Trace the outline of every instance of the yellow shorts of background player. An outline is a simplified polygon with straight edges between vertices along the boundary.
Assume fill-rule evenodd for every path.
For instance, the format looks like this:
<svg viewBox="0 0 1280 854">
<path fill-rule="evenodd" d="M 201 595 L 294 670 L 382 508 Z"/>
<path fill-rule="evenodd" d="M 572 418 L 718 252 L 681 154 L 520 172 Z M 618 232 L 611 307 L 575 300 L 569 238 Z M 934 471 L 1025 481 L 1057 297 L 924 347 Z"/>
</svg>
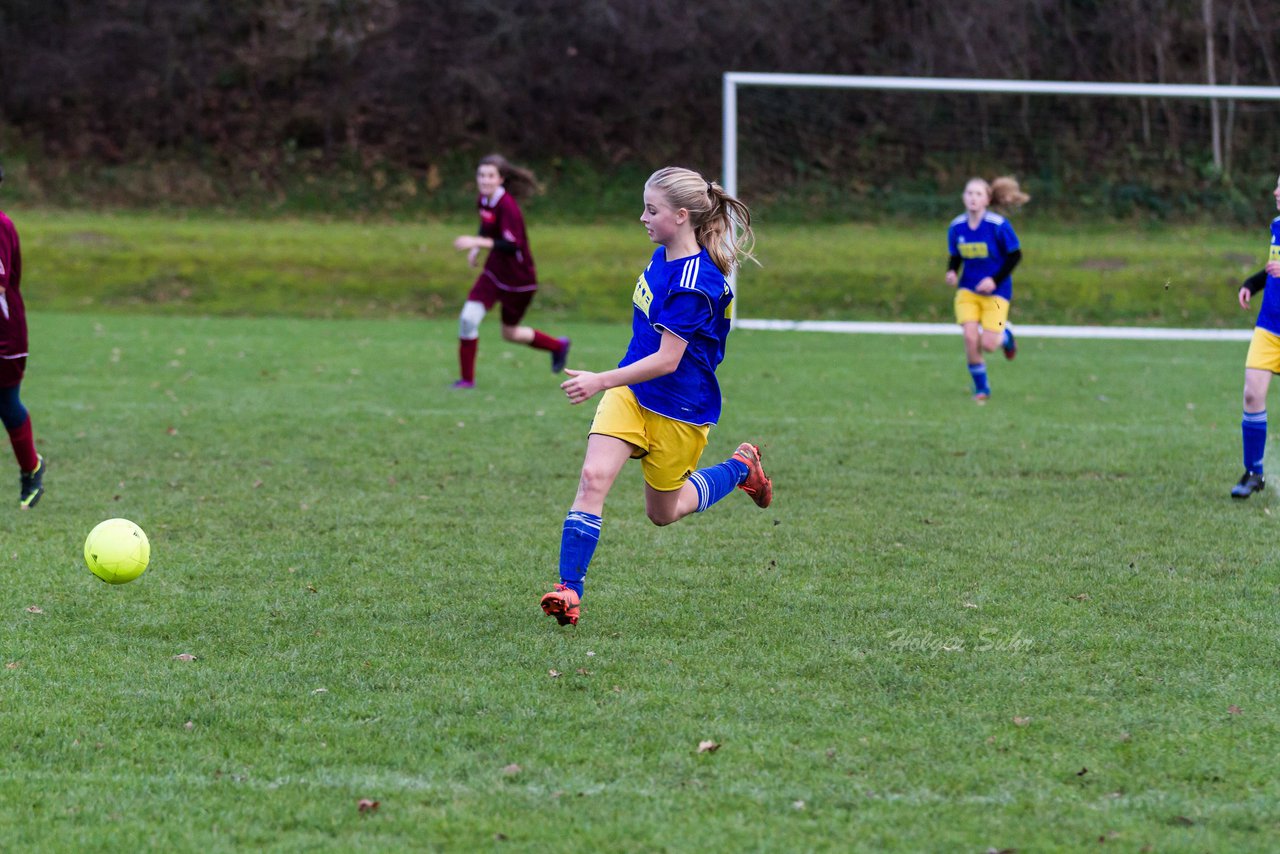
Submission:
<svg viewBox="0 0 1280 854">
<path fill-rule="evenodd" d="M 1280 373 L 1280 336 L 1259 327 L 1255 327 L 1246 358 L 1245 368 L 1268 371 L 1272 373 Z"/>
<path fill-rule="evenodd" d="M 615 437 L 636 446 L 631 457 L 641 459 L 644 481 L 655 490 L 666 492 L 680 489 L 691 473 L 697 469 L 700 458 L 707 444 L 710 425 L 695 425 L 675 420 L 642 408 L 630 388 L 625 386 L 606 390 L 599 404 L 589 432 Z"/>
<path fill-rule="evenodd" d="M 1009 315 L 1010 302 L 1001 297 L 979 294 L 964 288 L 957 288 L 955 302 L 956 323 L 961 324 L 972 322 L 980 322 L 984 330 L 995 332 L 1003 331 Z"/>
</svg>

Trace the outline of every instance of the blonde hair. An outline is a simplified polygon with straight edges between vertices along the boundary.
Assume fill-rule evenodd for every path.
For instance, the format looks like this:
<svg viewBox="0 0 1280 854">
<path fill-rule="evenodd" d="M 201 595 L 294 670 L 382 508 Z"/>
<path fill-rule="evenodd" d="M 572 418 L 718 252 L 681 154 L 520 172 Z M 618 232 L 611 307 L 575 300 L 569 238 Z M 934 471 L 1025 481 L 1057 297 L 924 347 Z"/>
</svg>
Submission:
<svg viewBox="0 0 1280 854">
<path fill-rule="evenodd" d="M 1031 197 L 1020 189 L 1019 183 L 1015 177 L 1006 175 L 998 177 L 989 182 L 982 178 L 978 177 L 971 178 L 968 183 L 978 182 L 986 188 L 988 193 L 990 207 L 1016 208 L 1030 201 Z"/>
<path fill-rule="evenodd" d="M 528 169 L 514 165 L 500 154 L 492 153 L 480 159 L 478 166 L 491 165 L 496 167 L 503 180 L 503 187 L 516 198 L 526 198 L 541 192 L 541 186 L 533 172 Z"/>
<path fill-rule="evenodd" d="M 717 267 L 726 274 L 737 268 L 742 258 L 755 259 L 751 251 L 754 245 L 750 211 L 744 203 L 727 193 L 720 185 L 706 179 L 696 171 L 680 167 L 665 167 L 653 173 L 646 182 L 645 187 L 661 191 L 673 208 L 688 210 L 698 244 L 704 247 Z"/>
</svg>

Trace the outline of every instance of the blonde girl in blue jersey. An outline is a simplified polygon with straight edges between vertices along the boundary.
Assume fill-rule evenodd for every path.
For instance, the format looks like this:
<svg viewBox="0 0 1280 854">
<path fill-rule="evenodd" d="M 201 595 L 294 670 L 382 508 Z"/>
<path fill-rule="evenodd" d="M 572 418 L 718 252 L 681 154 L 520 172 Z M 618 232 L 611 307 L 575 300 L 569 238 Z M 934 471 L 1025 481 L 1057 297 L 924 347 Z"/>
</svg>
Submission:
<svg viewBox="0 0 1280 854">
<path fill-rule="evenodd" d="M 1008 220 L 989 207 L 1018 207 L 1031 198 L 1020 190 L 1017 180 L 1006 175 L 989 183 L 981 178 L 970 178 L 963 192 L 965 212 L 952 220 L 948 229 L 949 264 L 945 277 L 947 284 L 956 288 L 954 304 L 957 322 L 962 328 L 967 364 L 973 384 L 975 402 L 986 402 L 991 392 L 983 353 L 1002 347 L 1007 359 L 1013 359 L 1017 351 L 1015 338 L 1007 322 L 1012 295 L 1011 273 L 1021 260 L 1021 250 L 1017 236 Z"/>
<path fill-rule="evenodd" d="M 710 429 L 720 415 L 721 399 L 715 371 L 725 354 L 733 293 L 726 277 L 750 251 L 753 238 L 748 207 L 693 170 L 669 166 L 652 174 L 645 185 L 641 221 L 657 249 L 633 288 L 633 338 L 618 368 L 598 373 L 570 369 L 562 388 L 572 404 L 580 404 L 603 392 L 590 430 L 576 497 L 563 526 L 560 556 L 560 583 L 540 600 L 543 611 L 563 625 L 578 623 L 584 577 L 599 537 L 605 500 L 618 474 L 630 458 L 642 460 L 647 518 L 662 527 L 708 507 L 741 487 L 760 508 L 770 505 L 773 485 L 762 469 L 759 447 L 743 442 L 729 459 L 712 467 L 697 469 Z"/>
<path fill-rule="evenodd" d="M 1280 371 L 1280 215 L 1272 220 L 1268 260 L 1264 268 L 1245 281 L 1238 292 L 1238 302 L 1245 311 L 1250 307 L 1251 298 L 1259 291 L 1265 291 L 1246 359 L 1243 400 L 1242 437 L 1244 474 L 1230 492 L 1233 498 L 1244 499 L 1265 488 L 1263 463 L 1267 434 L 1266 399 L 1272 376 Z M 1280 178 L 1273 193 L 1277 209 L 1280 209 Z"/>
</svg>

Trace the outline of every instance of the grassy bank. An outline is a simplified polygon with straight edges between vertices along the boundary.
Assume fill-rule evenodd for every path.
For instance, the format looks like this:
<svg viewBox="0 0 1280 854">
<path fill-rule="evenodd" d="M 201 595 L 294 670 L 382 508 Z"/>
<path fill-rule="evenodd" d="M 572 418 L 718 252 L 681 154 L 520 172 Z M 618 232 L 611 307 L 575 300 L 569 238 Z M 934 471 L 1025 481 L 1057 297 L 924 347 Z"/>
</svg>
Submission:
<svg viewBox="0 0 1280 854">
<path fill-rule="evenodd" d="M 473 232 L 472 220 L 362 223 L 272 219 L 254 220 L 194 213 L 169 216 L 123 213 L 103 214 L 9 208 L 24 238 L 25 292 L 34 309 L 126 311 L 169 314 L 333 317 L 452 316 L 475 276 L 451 245 L 454 235 Z M 1026 260 L 1015 276 L 1015 323 L 1146 324 L 1172 326 L 1247 326 L 1250 319 L 1234 303 L 1239 281 L 1262 264 L 1266 247 L 1264 224 L 1246 230 L 1163 226 L 1070 228 L 1030 218 L 1018 222 Z M 951 320 L 951 292 L 941 281 L 945 258 L 944 225 L 780 225 L 763 220 L 758 225 L 760 267 L 748 266 L 740 277 L 741 316 L 838 319 Z M 638 224 L 628 215 L 607 224 L 530 224 L 542 285 L 532 318 L 621 321 L 628 317 L 630 286 L 652 250 Z"/>
</svg>

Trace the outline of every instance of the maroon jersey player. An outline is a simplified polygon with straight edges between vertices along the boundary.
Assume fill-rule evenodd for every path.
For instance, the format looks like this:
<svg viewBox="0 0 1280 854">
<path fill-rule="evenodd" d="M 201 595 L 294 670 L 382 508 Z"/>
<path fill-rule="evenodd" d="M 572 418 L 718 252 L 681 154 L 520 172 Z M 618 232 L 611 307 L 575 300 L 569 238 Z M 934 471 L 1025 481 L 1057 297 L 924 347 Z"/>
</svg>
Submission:
<svg viewBox="0 0 1280 854">
<path fill-rule="evenodd" d="M 22 268 L 20 246 L 17 231 L 9 217 L 0 210 L 0 419 L 7 432 L 20 469 L 20 508 L 29 508 L 36 505 L 43 493 L 44 460 L 36 451 L 30 417 L 19 396 L 28 353 L 28 338 L 25 311 L 20 289 Z M 0 183 L 4 173 L 0 171 Z"/>
<path fill-rule="evenodd" d="M 501 304 L 502 335 L 505 340 L 549 351 L 553 373 L 559 373 L 565 366 L 570 346 L 569 338 L 557 338 L 520 323 L 537 290 L 536 270 L 526 233 L 523 217 L 515 197 L 536 190 L 537 182 L 530 171 L 512 165 L 501 156 L 494 154 L 482 158 L 476 172 L 480 228 L 478 236 L 466 235 L 455 238 L 454 249 L 468 252 L 468 263 L 475 267 L 481 249 L 489 251 L 482 271 L 474 283 L 461 312 L 459 324 L 459 358 L 461 377 L 452 385 L 456 388 L 472 388 L 475 384 L 475 368 L 480 324 L 485 314 L 496 302 Z"/>
</svg>

